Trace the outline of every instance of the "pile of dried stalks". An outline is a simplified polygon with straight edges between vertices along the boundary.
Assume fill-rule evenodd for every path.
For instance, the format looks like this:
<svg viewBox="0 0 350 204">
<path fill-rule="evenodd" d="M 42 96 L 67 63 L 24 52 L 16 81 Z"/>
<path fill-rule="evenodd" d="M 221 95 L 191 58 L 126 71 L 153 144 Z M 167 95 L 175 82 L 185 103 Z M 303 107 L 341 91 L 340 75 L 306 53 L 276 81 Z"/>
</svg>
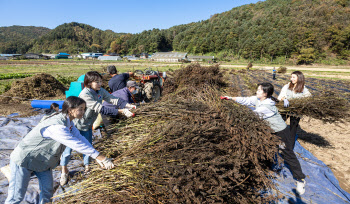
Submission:
<svg viewBox="0 0 350 204">
<path fill-rule="evenodd" d="M 278 68 L 277 68 L 276 72 L 277 70 L 277 73 L 285 74 L 287 72 L 287 68 L 282 66 Z"/>
<path fill-rule="evenodd" d="M 7 98 L 0 98 L 3 102 L 7 102 L 16 103 L 20 102 L 24 99 L 45 99 L 48 97 L 64 96 L 66 88 L 65 89 L 64 85 L 51 75 L 43 73 L 30 77 L 28 77 L 22 80 L 18 80 L 12 83 L 11 89 L 3 94 L 5 96 L 10 96 Z M 16 99 L 21 98 L 23 99 Z"/>
<path fill-rule="evenodd" d="M 137 110 L 137 117 L 116 124 L 117 132 L 110 138 L 97 144 L 97 148 L 110 157 L 115 158 L 116 168 L 108 171 L 96 169 L 70 191 L 59 196 L 63 197 L 62 202 L 95 203 L 259 203 L 266 203 L 276 198 L 266 195 L 261 193 L 274 186 L 269 178 L 269 168 L 277 151 L 278 142 L 275 136 L 271 134 L 271 129 L 249 109 L 230 101 L 219 101 L 221 87 L 227 85 L 216 75 L 220 74 L 215 66 L 207 68 L 194 65 L 190 66 L 175 73 L 172 85 L 172 93 L 165 97 L 160 102 L 145 105 Z"/>
<path fill-rule="evenodd" d="M 329 123 L 350 121 L 350 104 L 348 100 L 339 96 L 333 92 L 323 92 L 322 94 L 314 95 L 312 97 L 293 99 L 289 100 L 290 104 L 288 108 L 283 107 L 283 101 L 277 105 L 280 111 L 281 112 L 293 115 L 303 116 L 307 116 L 312 118 L 321 120 L 324 122 L 329 122 Z"/>
</svg>

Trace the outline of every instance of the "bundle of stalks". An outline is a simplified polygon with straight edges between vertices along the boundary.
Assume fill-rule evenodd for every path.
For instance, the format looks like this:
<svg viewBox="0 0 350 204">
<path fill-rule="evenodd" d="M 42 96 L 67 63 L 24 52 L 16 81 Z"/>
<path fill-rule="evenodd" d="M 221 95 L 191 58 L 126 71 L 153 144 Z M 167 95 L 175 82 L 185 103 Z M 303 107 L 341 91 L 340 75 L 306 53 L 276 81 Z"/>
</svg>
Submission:
<svg viewBox="0 0 350 204">
<path fill-rule="evenodd" d="M 324 122 L 329 122 L 329 123 L 350 121 L 350 105 L 349 101 L 339 96 L 333 92 L 324 92 L 321 94 L 315 95 L 311 97 L 294 99 L 289 100 L 290 104 L 288 108 L 283 107 L 283 102 L 277 104 L 278 109 L 279 107 L 280 112 L 292 115 L 303 116 L 307 116 L 311 118 L 322 120 Z"/>
<path fill-rule="evenodd" d="M 145 105 L 137 110 L 137 117 L 118 123 L 115 127 L 118 131 L 110 138 L 98 143 L 96 147 L 109 157 L 113 157 L 116 168 L 108 171 L 94 170 L 87 179 L 74 186 L 72 190 L 62 195 L 62 202 L 95 203 L 236 203 L 267 203 L 277 198 L 270 195 L 261 195 L 269 189 L 274 188 L 269 170 L 277 151 L 278 140 L 272 133 L 266 122 L 262 120 L 248 108 L 229 101 L 222 101 L 218 98 L 221 94 L 219 86 L 214 86 L 209 83 L 219 84 L 210 79 L 206 85 L 197 84 L 197 79 L 191 80 L 174 79 L 174 93 L 156 103 Z M 187 83 L 193 86 L 186 91 Z M 182 74 L 189 70 L 183 70 Z"/>
<path fill-rule="evenodd" d="M 280 67 L 276 70 L 278 74 L 279 73 L 285 74 L 287 72 L 287 68 L 282 66 Z"/>
</svg>

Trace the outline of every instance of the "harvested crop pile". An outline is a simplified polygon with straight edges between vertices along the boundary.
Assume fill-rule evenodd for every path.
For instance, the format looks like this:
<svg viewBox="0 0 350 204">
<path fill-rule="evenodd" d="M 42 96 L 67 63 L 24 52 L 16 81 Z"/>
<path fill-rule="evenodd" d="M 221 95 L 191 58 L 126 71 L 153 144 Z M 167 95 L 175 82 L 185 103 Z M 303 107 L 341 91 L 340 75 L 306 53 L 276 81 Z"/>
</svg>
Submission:
<svg viewBox="0 0 350 204">
<path fill-rule="evenodd" d="M 278 74 L 279 73 L 284 74 L 287 72 L 287 68 L 282 66 L 280 67 L 276 70 Z"/>
<path fill-rule="evenodd" d="M 207 67 L 203 67 L 198 64 L 192 64 L 186 67 L 175 71 L 169 74 L 164 86 L 163 92 L 163 100 L 167 100 L 169 96 L 172 97 L 175 93 L 179 97 L 192 97 L 192 95 L 201 91 L 205 87 L 209 86 L 216 90 L 223 89 L 228 86 L 227 79 L 223 71 L 219 67 L 219 65 L 215 65 Z M 234 93 L 239 92 L 235 87 L 231 87 L 229 92 Z"/>
<path fill-rule="evenodd" d="M 84 180 L 63 195 L 62 203 L 161 203 L 266 203 L 274 199 L 272 196 L 262 196 L 262 192 L 274 186 L 269 178 L 269 168 L 277 151 L 278 140 L 271 132 L 271 128 L 248 108 L 229 101 L 223 101 L 218 98 L 221 94 L 220 84 L 213 80 L 202 80 L 208 82 L 204 85 L 195 79 L 178 79 L 174 76 L 174 92 L 160 102 L 148 104 L 138 109 L 136 117 L 116 124 L 117 133 L 105 141 L 97 143 L 97 147 L 106 155 L 115 159 L 116 168 L 108 171 L 103 171 L 96 169 Z M 178 74 L 187 74 L 184 76 L 198 77 L 191 67 Z M 185 91 L 188 84 L 194 85 Z M 212 76 L 202 72 L 202 76 Z M 194 86 L 197 92 L 191 91 Z"/>
<path fill-rule="evenodd" d="M 42 73 L 37 75 L 13 82 L 11 86 L 11 89 L 3 94 L 5 96 L 11 96 L 8 98 L 1 98 L 2 102 L 10 102 L 8 101 L 17 102 L 22 101 L 23 99 L 44 99 L 48 97 L 52 97 L 64 95 L 66 89 L 62 83 L 61 83 L 51 75 Z M 18 97 L 16 98 L 9 98 L 11 97 Z M 19 98 L 24 98 L 20 100 Z"/>
<path fill-rule="evenodd" d="M 350 104 L 348 100 L 339 96 L 333 92 L 322 92 L 322 94 L 315 95 L 311 97 L 294 99 L 289 100 L 290 104 L 288 108 L 283 107 L 283 102 L 279 103 L 277 106 L 281 112 L 302 116 L 307 116 L 312 118 L 321 120 L 324 122 L 330 122 L 328 123 L 339 122 L 350 121 Z"/>
</svg>

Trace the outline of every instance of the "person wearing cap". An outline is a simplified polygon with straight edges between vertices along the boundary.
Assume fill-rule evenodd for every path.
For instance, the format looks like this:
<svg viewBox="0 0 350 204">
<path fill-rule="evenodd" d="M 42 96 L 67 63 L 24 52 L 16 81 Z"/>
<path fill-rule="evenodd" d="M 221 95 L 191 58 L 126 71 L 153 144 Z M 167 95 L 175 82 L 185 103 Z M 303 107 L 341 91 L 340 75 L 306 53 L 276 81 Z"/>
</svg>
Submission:
<svg viewBox="0 0 350 204">
<path fill-rule="evenodd" d="M 136 102 L 136 101 L 133 100 L 133 95 L 137 93 L 137 89 L 141 89 L 140 88 L 137 84 L 136 81 L 128 81 L 125 88 L 118 90 L 112 93 L 112 95 L 125 101 L 130 104 L 132 104 Z M 116 117 L 112 116 L 105 115 L 101 115 L 104 124 L 107 132 L 107 134 L 111 134 L 110 128 L 108 127 L 114 123 L 116 123 Z M 104 103 L 103 101 L 103 106 L 110 108 L 117 109 L 119 109 L 120 108 L 116 105 L 114 105 L 105 101 Z"/>
<path fill-rule="evenodd" d="M 111 65 L 107 67 L 107 71 L 112 77 L 109 81 L 108 83 L 109 87 L 110 88 L 112 92 L 114 92 L 118 90 L 122 89 L 126 87 L 126 84 L 129 78 L 133 76 L 134 74 L 133 72 L 129 72 L 120 74 L 118 74 L 116 67 L 113 65 Z"/>
</svg>

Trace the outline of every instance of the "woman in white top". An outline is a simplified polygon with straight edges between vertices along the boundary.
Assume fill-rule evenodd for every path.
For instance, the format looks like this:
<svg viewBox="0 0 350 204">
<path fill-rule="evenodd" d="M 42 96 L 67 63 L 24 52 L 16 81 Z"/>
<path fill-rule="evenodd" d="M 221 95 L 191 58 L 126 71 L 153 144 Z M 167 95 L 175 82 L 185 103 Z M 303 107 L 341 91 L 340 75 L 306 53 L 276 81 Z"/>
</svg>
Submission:
<svg viewBox="0 0 350 204">
<path fill-rule="evenodd" d="M 74 96 L 70 96 L 64 101 L 61 113 L 52 114 L 43 120 L 24 137 L 11 154 L 10 159 L 11 176 L 8 191 L 8 196 L 4 204 L 10 204 L 19 203 L 23 200 L 32 172 L 36 175 L 39 181 L 40 195 L 39 203 L 41 204 L 50 202 L 54 192 L 52 171 L 59 163 L 60 157 L 66 146 L 71 148 L 81 153 L 86 154 L 95 159 L 103 167 L 107 169 L 115 168 L 113 162 L 93 148 L 93 147 L 86 138 L 82 136 L 72 121 L 77 118 L 82 118 L 86 108 L 86 102 L 82 99 Z"/>
<path fill-rule="evenodd" d="M 298 98 L 306 97 L 310 97 L 312 95 L 309 91 L 305 86 L 305 78 L 302 72 L 298 71 L 294 71 L 291 75 L 291 81 L 283 87 L 278 97 L 278 100 L 282 101 L 283 99 L 284 103 L 284 107 L 289 107 L 289 101 L 287 100 Z M 282 114 L 281 114 L 283 119 L 286 121 L 289 115 L 290 119 L 290 126 L 291 136 L 293 140 L 294 142 L 295 140 L 298 125 L 300 120 L 300 117 L 290 115 Z M 295 146 L 294 145 L 295 141 L 293 144 L 293 148 Z"/>
</svg>

